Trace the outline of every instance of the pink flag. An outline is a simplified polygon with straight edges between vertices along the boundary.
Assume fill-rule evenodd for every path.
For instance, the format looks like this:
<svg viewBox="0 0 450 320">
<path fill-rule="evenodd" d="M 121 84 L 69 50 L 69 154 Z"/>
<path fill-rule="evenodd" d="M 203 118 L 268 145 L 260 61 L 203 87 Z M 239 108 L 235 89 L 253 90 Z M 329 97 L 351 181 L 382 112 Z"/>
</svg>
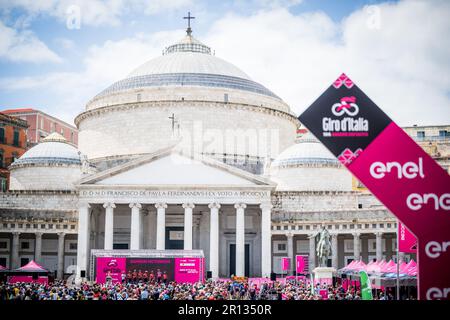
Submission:
<svg viewBox="0 0 450 320">
<path fill-rule="evenodd" d="M 416 253 L 417 251 L 417 241 L 415 237 L 403 224 L 399 222 L 398 224 L 399 244 L 399 250 L 400 252 L 409 253 Z"/>
</svg>

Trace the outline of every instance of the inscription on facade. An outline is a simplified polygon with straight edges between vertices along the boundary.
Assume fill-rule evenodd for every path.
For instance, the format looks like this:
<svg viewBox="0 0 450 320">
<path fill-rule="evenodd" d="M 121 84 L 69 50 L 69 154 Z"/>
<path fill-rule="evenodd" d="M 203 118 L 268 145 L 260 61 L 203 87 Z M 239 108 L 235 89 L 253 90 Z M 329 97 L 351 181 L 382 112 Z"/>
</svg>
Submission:
<svg viewBox="0 0 450 320">
<path fill-rule="evenodd" d="M 227 200 L 258 201 L 270 199 L 270 191 L 249 191 L 223 190 L 216 191 L 212 190 L 187 190 L 183 191 L 177 190 L 80 190 L 80 198 L 89 199 L 106 199 L 115 200 L 120 199 L 124 200 L 133 199 L 139 199 L 144 202 L 161 201 L 165 200 L 169 201 L 172 199 L 191 199 L 193 200 L 208 199 L 212 201 L 217 200 Z"/>
</svg>

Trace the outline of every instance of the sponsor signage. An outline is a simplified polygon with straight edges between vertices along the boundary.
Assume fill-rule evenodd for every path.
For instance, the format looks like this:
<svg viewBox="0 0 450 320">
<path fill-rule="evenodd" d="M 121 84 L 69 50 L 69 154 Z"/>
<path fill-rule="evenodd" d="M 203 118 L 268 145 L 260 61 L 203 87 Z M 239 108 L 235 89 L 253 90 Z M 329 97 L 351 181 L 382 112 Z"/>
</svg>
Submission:
<svg viewBox="0 0 450 320">
<path fill-rule="evenodd" d="M 126 273 L 126 258 L 114 257 L 97 257 L 96 266 L 96 281 L 99 283 L 106 283 L 106 276 L 109 274 L 113 283 L 121 282 L 121 277 L 122 273 Z"/>
<path fill-rule="evenodd" d="M 446 271 L 450 266 L 450 176 L 417 144 L 398 126 L 343 73 L 305 112 L 300 115 L 299 119 L 339 160 L 357 178 L 409 229 L 418 240 L 417 246 L 419 272 L 418 277 L 419 299 L 450 299 L 450 273 Z"/>
<path fill-rule="evenodd" d="M 175 280 L 178 282 L 184 282 L 193 283 L 204 280 L 203 273 L 204 267 L 204 258 L 175 258 Z"/>
</svg>

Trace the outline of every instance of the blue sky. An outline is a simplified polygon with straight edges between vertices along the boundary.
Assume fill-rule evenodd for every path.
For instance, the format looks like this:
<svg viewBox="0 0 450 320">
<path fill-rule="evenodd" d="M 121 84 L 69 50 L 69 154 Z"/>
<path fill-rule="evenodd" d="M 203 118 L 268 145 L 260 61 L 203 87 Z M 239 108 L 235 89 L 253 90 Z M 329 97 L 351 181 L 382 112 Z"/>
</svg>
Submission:
<svg viewBox="0 0 450 320">
<path fill-rule="evenodd" d="M 387 111 L 392 110 L 394 119 L 405 125 L 416 123 L 449 123 L 449 66 L 446 62 L 450 48 L 447 40 L 443 41 L 431 52 L 427 49 L 429 38 L 450 28 L 446 20 L 450 20 L 448 1 L 431 1 L 319 0 L 274 0 L 226 1 L 158 0 L 154 1 L 48 0 L 0 0 L 0 52 L 0 108 L 19 107 L 36 107 L 71 122 L 91 97 L 113 82 L 118 80 L 140 64 L 159 55 L 164 47 L 182 37 L 186 22 L 182 18 L 189 10 L 196 18 L 192 23 L 195 37 L 209 45 L 215 45 L 217 55 L 233 63 L 283 98 L 298 114 L 312 102 L 340 71 L 353 71 L 357 82 L 362 81 L 368 88 L 368 94 L 378 103 L 386 103 Z M 408 110 L 420 107 L 419 99 L 425 93 L 436 106 L 435 115 L 414 119 Z M 79 29 L 67 29 L 67 9 L 74 4 L 81 10 L 81 24 Z M 382 24 L 370 29 L 371 19 L 379 17 Z M 246 34 L 259 34 L 261 39 L 245 39 Z M 436 83 L 422 80 L 431 76 L 436 77 Z M 421 31 L 417 32 L 416 18 L 421 20 Z M 409 106 L 399 110 L 401 100 Z M 280 47 L 276 50 L 271 43 L 276 43 Z M 299 74 L 314 81 L 299 78 Z M 420 96 L 408 91 L 420 91 Z M 424 20 L 420 13 L 430 16 Z M 267 39 L 267 44 L 258 43 Z M 298 80 L 294 86 L 292 79 Z M 264 66 L 271 61 L 270 67 Z"/>
</svg>

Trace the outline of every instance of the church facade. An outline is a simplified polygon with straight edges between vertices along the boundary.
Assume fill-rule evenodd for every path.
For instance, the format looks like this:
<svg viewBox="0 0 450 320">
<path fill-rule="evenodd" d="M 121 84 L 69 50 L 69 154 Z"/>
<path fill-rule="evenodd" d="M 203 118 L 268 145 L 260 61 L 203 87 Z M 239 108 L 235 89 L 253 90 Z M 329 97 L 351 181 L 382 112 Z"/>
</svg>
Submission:
<svg viewBox="0 0 450 320">
<path fill-rule="evenodd" d="M 92 275 L 92 250 L 203 250 L 207 269 L 215 277 L 241 276 L 268 277 L 271 272 L 281 273 L 281 257 L 308 256 L 310 270 L 316 265 L 314 236 L 323 225 L 332 235 L 333 254 L 328 264 L 337 268 L 344 266 L 351 259 L 392 259 L 396 250 L 396 219 L 369 193 L 356 188 L 351 174 L 309 133 L 298 134 L 297 129 L 301 126 L 296 116 L 282 99 L 233 65 L 213 55 L 211 49 L 194 38 L 189 28 L 187 35 L 179 42 L 166 48 L 163 55 L 140 66 L 124 79 L 113 84 L 88 102 L 85 110 L 74 119 L 79 132 L 78 149 L 54 132 L 11 165 L 11 190 L 0 195 L 0 264 L 13 269 L 33 259 L 56 272 L 59 278 L 69 274 Z"/>
</svg>

